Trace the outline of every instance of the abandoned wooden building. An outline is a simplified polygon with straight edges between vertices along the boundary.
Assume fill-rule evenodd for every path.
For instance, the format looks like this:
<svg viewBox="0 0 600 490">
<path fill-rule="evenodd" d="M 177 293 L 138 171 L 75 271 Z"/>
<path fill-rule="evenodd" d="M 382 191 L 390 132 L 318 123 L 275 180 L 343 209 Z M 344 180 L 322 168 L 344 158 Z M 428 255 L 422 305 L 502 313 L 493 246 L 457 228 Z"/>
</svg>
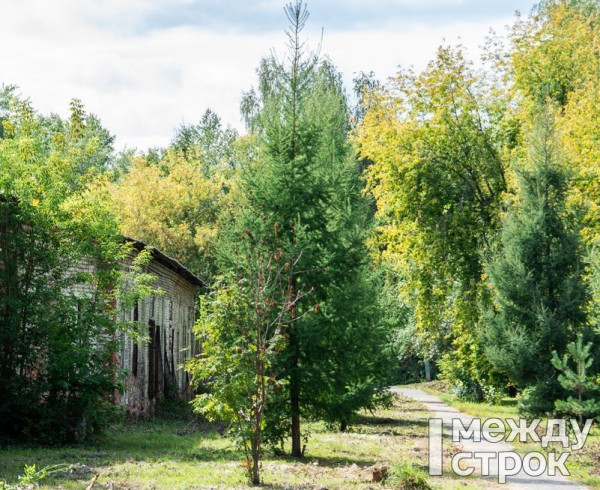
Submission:
<svg viewBox="0 0 600 490">
<path fill-rule="evenodd" d="M 125 376 L 125 391 L 118 401 L 125 406 L 129 415 L 134 417 L 153 412 L 156 403 L 169 391 L 180 396 L 190 396 L 190 377 L 183 367 L 186 359 L 196 354 L 198 347 L 194 339 L 193 328 L 195 316 L 195 304 L 198 288 L 203 286 L 203 282 L 176 260 L 169 257 L 157 249 L 152 249 L 148 272 L 156 276 L 156 286 L 162 290 L 164 294 L 143 299 L 129 311 L 120 313 L 147 327 L 149 342 L 138 342 L 123 333 L 119 358 L 120 367 Z M 144 249 L 146 244 L 133 238 L 125 237 L 132 245 L 134 255 Z"/>
<path fill-rule="evenodd" d="M 154 285 L 162 294 L 145 298 L 126 311 L 117 301 L 115 321 L 126 320 L 139 322 L 139 330 L 146 339 L 137 340 L 121 331 L 118 353 L 112 358 L 115 365 L 121 372 L 125 388 L 123 394 L 114 394 L 113 401 L 122 405 L 130 417 L 152 413 L 158 401 L 167 394 L 191 397 L 190 376 L 184 369 L 185 361 L 199 352 L 199 342 L 194 340 L 195 306 L 200 287 L 204 286 L 204 282 L 176 260 L 136 239 L 122 236 L 123 241 L 131 245 L 128 257 L 120 263 L 124 273 L 129 269 L 133 260 L 141 251 L 148 248 L 152 257 L 145 270 L 156 277 Z M 93 296 L 96 292 L 97 283 L 93 280 L 83 279 L 69 284 L 65 293 L 75 296 Z M 95 273 L 96 264 L 93 259 L 83 260 L 79 259 L 72 263 L 68 263 L 60 274 Z M 7 199 L 0 194 L 0 203 L 18 204 L 18 198 Z M 13 208 L 6 207 L 2 216 L 6 222 L 8 216 L 13 216 Z M 0 239 L 9 229 L 13 237 L 18 235 L 5 226 L 0 228 Z M 0 257 L 0 269 L 5 267 L 4 257 Z M 29 224 L 18 225 L 24 230 L 30 230 Z M 4 290 L 0 281 L 0 295 Z M 90 338 L 89 342 L 94 343 L 96 339 Z M 35 367 L 32 371 L 34 377 Z"/>
</svg>

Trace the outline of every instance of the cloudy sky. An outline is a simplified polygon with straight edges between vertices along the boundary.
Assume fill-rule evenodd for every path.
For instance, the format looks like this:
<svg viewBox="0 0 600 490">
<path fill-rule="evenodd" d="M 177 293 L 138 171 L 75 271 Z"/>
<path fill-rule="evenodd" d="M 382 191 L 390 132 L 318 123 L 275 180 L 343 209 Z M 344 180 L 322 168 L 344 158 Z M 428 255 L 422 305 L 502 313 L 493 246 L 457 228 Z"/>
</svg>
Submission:
<svg viewBox="0 0 600 490">
<path fill-rule="evenodd" d="M 16 84 L 41 112 L 66 115 L 69 101 L 73 96 L 82 99 L 87 109 L 99 116 L 105 126 L 117 136 L 117 149 L 125 147 L 142 149 L 168 144 L 178 124 L 196 122 L 207 107 L 215 110 L 227 124 L 242 129 L 238 108 L 241 94 L 255 83 L 255 70 L 260 59 L 271 51 L 283 52 L 285 42 L 283 31 L 286 26 L 282 0 L 0 0 L 0 30 L 3 36 L 3 48 L 0 52 L 0 83 Z M 533 1 L 519 0 L 311 0 L 308 5 L 311 14 L 306 34 L 313 46 L 318 43 L 324 28 L 322 51 L 335 62 L 349 85 L 355 72 L 373 70 L 380 80 L 394 74 L 398 66 L 423 68 L 441 42 L 462 42 L 475 56 L 491 27 L 500 33 L 513 20 L 515 11 L 530 12 Z"/>
</svg>

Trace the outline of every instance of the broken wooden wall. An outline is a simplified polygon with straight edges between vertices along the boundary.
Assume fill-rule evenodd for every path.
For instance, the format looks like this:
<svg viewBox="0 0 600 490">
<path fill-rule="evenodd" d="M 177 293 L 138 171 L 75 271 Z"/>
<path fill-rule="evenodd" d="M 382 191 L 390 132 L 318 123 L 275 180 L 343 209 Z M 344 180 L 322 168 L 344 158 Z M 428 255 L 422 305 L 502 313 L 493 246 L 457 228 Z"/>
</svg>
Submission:
<svg viewBox="0 0 600 490">
<path fill-rule="evenodd" d="M 164 291 L 164 295 L 149 297 L 137 302 L 139 304 L 126 314 L 132 320 L 139 322 L 142 330 L 145 326 L 149 342 L 138 342 L 123 333 L 121 351 L 119 360 L 121 369 L 125 375 L 126 392 L 120 399 L 120 403 L 126 406 L 129 415 L 135 417 L 153 412 L 157 401 L 164 397 L 167 390 L 176 391 L 179 396 L 186 396 L 190 394 L 190 378 L 183 365 L 190 356 L 195 354 L 193 332 L 196 287 L 184 277 L 153 259 L 148 266 L 148 271 L 157 277 L 156 286 Z"/>
</svg>

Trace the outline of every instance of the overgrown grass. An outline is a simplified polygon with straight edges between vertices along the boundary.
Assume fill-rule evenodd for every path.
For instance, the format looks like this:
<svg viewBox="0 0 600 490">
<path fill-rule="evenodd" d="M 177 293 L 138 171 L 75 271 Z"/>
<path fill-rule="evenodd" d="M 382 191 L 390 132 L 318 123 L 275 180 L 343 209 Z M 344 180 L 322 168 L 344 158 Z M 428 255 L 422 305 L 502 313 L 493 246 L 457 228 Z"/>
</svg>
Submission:
<svg viewBox="0 0 600 490">
<path fill-rule="evenodd" d="M 412 465 L 405 463 L 406 464 L 399 465 L 395 467 L 391 481 L 399 487 L 408 490 L 432 490 L 432 486 L 426 473 L 420 469 L 415 469 Z"/>
<path fill-rule="evenodd" d="M 12 485 L 16 484 L 26 464 L 42 468 L 48 465 L 65 464 L 71 467 L 68 471 L 48 477 L 41 482 L 40 488 L 84 489 L 97 474 L 96 488 L 156 488 L 172 490 L 194 488 L 245 488 L 246 484 L 241 462 L 244 458 L 231 439 L 220 434 L 218 428 L 206 425 L 195 425 L 179 420 L 155 420 L 113 427 L 102 439 L 93 445 L 46 448 L 17 446 L 0 449 L 0 478 Z M 433 479 L 426 476 L 428 412 L 419 404 L 397 395 L 391 407 L 361 414 L 344 434 L 318 423 L 304 424 L 311 434 L 303 461 L 268 453 L 263 463 L 263 479 L 269 488 L 403 488 L 401 481 L 431 484 L 435 488 L 480 488 L 494 486 L 491 482 L 449 476 Z M 372 483 L 374 470 L 386 467 L 388 476 L 380 483 Z"/>
</svg>

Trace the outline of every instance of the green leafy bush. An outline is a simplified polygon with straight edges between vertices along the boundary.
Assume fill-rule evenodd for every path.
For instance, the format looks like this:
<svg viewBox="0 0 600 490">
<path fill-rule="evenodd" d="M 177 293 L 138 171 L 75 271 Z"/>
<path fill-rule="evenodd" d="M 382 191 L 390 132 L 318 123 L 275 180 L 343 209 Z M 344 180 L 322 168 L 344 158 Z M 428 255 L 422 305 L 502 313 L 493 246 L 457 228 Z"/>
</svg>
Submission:
<svg viewBox="0 0 600 490">
<path fill-rule="evenodd" d="M 110 401 L 120 386 L 114 359 L 120 333 L 113 319 L 115 299 L 114 287 L 119 276 L 120 260 L 125 254 L 116 219 L 109 206 L 98 175 L 92 172 L 83 177 L 79 172 L 85 160 L 94 157 L 96 151 L 93 142 L 85 143 L 85 115 L 79 103 L 74 102 L 67 130 L 52 128 L 25 102 L 12 98 L 3 125 L 6 130 L 0 138 L 0 364 L 0 437 L 47 443 L 78 441 L 97 433 L 120 410 Z M 96 266 L 85 270 L 78 266 L 85 264 Z"/>
<path fill-rule="evenodd" d="M 528 387 L 524 389 L 518 399 L 517 405 L 519 414 L 528 417 L 537 417 L 541 415 L 551 415 L 554 410 L 554 400 L 559 399 L 564 393 L 559 384 L 551 380 L 547 380 Z"/>
<path fill-rule="evenodd" d="M 505 393 L 503 389 L 493 386 L 483 386 L 482 389 L 484 398 L 487 403 L 491 405 L 499 405 L 504 397 Z"/>
</svg>

